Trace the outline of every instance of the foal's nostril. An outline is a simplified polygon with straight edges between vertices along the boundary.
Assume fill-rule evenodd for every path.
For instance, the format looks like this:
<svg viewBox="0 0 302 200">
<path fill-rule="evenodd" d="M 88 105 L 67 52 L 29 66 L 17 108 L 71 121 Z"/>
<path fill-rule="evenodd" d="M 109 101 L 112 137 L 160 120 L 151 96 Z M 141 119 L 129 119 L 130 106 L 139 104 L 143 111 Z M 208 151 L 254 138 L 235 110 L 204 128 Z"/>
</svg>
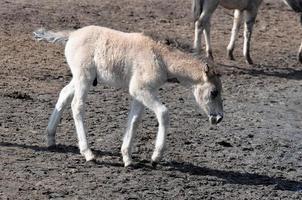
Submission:
<svg viewBox="0 0 302 200">
<path fill-rule="evenodd" d="M 217 124 L 221 122 L 223 118 L 224 117 L 219 115 L 215 118 L 217 119 Z"/>
</svg>

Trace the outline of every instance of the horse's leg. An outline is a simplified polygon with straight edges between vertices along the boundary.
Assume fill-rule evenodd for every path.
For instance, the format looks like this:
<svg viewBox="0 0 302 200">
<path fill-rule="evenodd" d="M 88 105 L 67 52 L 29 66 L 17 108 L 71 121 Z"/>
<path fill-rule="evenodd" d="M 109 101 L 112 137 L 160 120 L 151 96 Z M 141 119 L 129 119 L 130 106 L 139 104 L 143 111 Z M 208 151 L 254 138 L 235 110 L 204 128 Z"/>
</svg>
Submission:
<svg viewBox="0 0 302 200">
<path fill-rule="evenodd" d="M 199 54 L 201 51 L 201 36 L 202 28 L 203 28 L 198 21 L 202 12 L 203 12 L 203 1 L 199 0 L 192 0 L 192 6 L 195 30 L 194 33 L 194 40 L 193 47 L 195 52 Z"/>
<path fill-rule="evenodd" d="M 48 123 L 47 130 L 46 129 L 47 134 L 47 138 L 48 146 L 50 147 L 55 146 L 56 143 L 55 140 L 56 129 L 57 127 L 63 112 L 63 111 L 66 107 L 66 105 L 70 104 L 74 94 L 74 88 L 73 81 L 72 81 L 62 89 L 60 93 L 59 98 L 53 111 Z"/>
<path fill-rule="evenodd" d="M 298 53 L 298 59 L 301 64 L 302 62 L 302 42 L 301 42 Z M 302 14 L 300 14 L 300 23 L 302 26 Z"/>
<path fill-rule="evenodd" d="M 198 54 L 202 53 L 201 52 L 201 34 L 203 30 L 203 26 L 199 24 L 201 23 L 198 22 L 198 19 L 195 23 L 195 28 L 194 43 L 194 47 L 193 47 L 195 52 Z"/>
<path fill-rule="evenodd" d="M 195 22 L 195 31 L 194 44 L 194 48 L 197 53 L 200 53 L 201 51 L 201 33 L 204 32 L 205 39 L 206 45 L 206 50 L 207 56 L 211 58 L 212 56 L 212 52 L 210 38 L 210 20 L 213 13 L 217 7 L 219 2 L 218 0 L 204 0 L 203 2 L 201 14 L 199 18 Z"/>
<path fill-rule="evenodd" d="M 302 62 L 302 43 L 301 43 L 299 48 L 298 55 L 298 59 L 301 64 Z"/>
<path fill-rule="evenodd" d="M 165 146 L 167 131 L 169 124 L 169 120 L 168 109 L 161 103 L 157 97 L 157 92 L 148 90 L 138 90 L 140 91 L 135 91 L 135 98 L 144 104 L 144 105 L 155 113 L 159 124 L 157 136 L 156 135 L 155 149 L 152 156 L 152 164 L 154 165 L 158 163 L 163 155 L 164 149 L 165 151 Z"/>
<path fill-rule="evenodd" d="M 74 87 L 75 91 L 73 100 L 71 105 L 77 134 L 80 152 L 85 158 L 87 162 L 88 161 L 95 159 L 94 155 L 88 146 L 87 138 L 83 120 L 84 116 L 84 106 L 88 91 L 93 80 L 90 75 L 83 73 L 79 74 L 81 75 L 74 74 Z"/>
<path fill-rule="evenodd" d="M 239 28 L 240 28 L 242 17 L 242 11 L 238 10 L 235 10 L 234 13 L 234 19 L 232 31 L 231 36 L 230 42 L 227 48 L 227 54 L 229 59 L 231 60 L 235 60 L 233 54 L 234 49 L 235 45 L 235 43 L 238 33 Z"/>
<path fill-rule="evenodd" d="M 255 22 L 257 14 L 258 8 L 256 8 L 252 10 L 246 10 L 245 22 L 244 37 L 244 44 L 243 53 L 245 57 L 247 63 L 249 64 L 253 64 L 253 62 L 250 56 L 250 44 L 253 28 L 253 26 Z"/>
<path fill-rule="evenodd" d="M 142 116 L 144 108 L 143 104 L 138 101 L 134 99 L 132 103 L 128 118 L 127 127 L 123 140 L 123 143 L 121 149 L 122 154 L 123 158 L 124 166 L 126 167 L 130 165 L 131 165 L 132 161 L 131 155 L 132 149 L 133 140 L 135 136 L 136 131 L 138 126 L 138 124 Z"/>
<path fill-rule="evenodd" d="M 205 22 L 204 26 L 203 35 L 204 33 L 206 48 L 206 54 L 207 58 L 211 58 L 209 59 L 214 60 L 212 52 L 211 42 L 210 37 L 210 33 L 211 27 L 210 18 Z"/>
</svg>

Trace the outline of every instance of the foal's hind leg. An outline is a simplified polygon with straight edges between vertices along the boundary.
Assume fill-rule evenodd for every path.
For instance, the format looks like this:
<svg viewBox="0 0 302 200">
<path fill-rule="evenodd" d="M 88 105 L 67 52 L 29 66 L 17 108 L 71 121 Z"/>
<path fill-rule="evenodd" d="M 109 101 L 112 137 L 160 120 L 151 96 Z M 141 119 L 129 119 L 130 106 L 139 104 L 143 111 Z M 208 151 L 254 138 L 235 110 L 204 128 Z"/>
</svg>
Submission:
<svg viewBox="0 0 302 200">
<path fill-rule="evenodd" d="M 242 16 L 242 11 L 238 10 L 235 10 L 234 13 L 234 19 L 232 31 L 230 42 L 227 48 L 227 54 L 229 59 L 231 60 L 235 60 L 233 55 L 233 51 L 234 51 L 236 36 L 237 38 L 239 28 L 240 28 Z"/>
<path fill-rule="evenodd" d="M 75 90 L 74 97 L 71 104 L 73 115 L 74 120 L 77 134 L 80 152 L 85 158 L 87 162 L 88 161 L 92 160 L 95 158 L 92 152 L 88 146 L 87 138 L 84 123 L 84 106 L 88 91 L 93 80 L 92 78 L 88 77 L 89 75 L 82 73 L 78 76 L 74 75 L 74 84 Z"/>
<path fill-rule="evenodd" d="M 247 10 L 246 13 L 245 21 L 244 38 L 244 44 L 243 53 L 245 57 L 247 63 L 249 64 L 253 64 L 253 62 L 250 56 L 250 44 L 253 28 L 253 26 L 255 22 L 257 14 L 258 9 L 253 9 L 255 10 Z"/>
<path fill-rule="evenodd" d="M 155 149 L 152 156 L 152 164 L 155 164 L 159 162 L 163 155 L 165 148 L 165 147 L 167 132 L 169 124 L 169 120 L 168 109 L 161 103 L 157 97 L 157 92 L 148 90 L 141 90 L 133 92 L 130 93 L 134 93 L 134 97 L 155 113 L 159 124 L 157 136 L 156 135 Z"/>
<path fill-rule="evenodd" d="M 73 81 L 71 81 L 68 85 L 63 88 L 60 93 L 59 98 L 53 111 L 48 124 L 46 132 L 47 132 L 47 138 L 48 146 L 50 147 L 55 146 L 56 143 L 55 140 L 56 129 L 57 127 L 63 112 L 63 111 L 66 107 L 71 101 L 73 97 L 74 93 L 74 88 Z"/>
<path fill-rule="evenodd" d="M 131 154 L 133 142 L 138 125 L 139 122 L 143 114 L 144 107 L 143 104 L 138 101 L 134 99 L 132 103 L 128 118 L 127 127 L 123 140 L 123 143 L 121 149 L 123 160 L 125 167 L 131 165 L 132 161 Z"/>
</svg>

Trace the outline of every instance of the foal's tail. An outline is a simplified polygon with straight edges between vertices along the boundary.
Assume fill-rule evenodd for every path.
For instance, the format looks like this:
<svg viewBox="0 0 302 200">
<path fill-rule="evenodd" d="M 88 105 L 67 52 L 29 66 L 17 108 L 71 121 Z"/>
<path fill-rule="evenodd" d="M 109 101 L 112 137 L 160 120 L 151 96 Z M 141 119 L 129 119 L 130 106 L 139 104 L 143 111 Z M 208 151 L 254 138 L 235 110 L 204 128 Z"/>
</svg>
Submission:
<svg viewBox="0 0 302 200">
<path fill-rule="evenodd" d="M 48 41 L 46 42 L 57 43 L 65 45 L 69 38 L 70 33 L 74 31 L 58 31 L 60 32 L 47 31 L 46 29 L 42 28 L 33 32 L 34 38 L 39 41 L 44 40 Z"/>
<path fill-rule="evenodd" d="M 197 20 L 200 16 L 202 12 L 203 0 L 192 0 L 192 10 L 193 18 L 194 22 L 197 21 Z"/>
</svg>

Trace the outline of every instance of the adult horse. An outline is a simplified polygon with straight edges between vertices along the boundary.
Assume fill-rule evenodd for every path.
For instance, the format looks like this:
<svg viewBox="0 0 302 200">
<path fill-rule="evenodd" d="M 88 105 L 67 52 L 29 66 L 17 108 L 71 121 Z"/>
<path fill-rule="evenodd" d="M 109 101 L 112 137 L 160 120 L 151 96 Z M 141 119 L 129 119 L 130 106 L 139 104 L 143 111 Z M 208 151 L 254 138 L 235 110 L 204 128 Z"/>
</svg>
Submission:
<svg viewBox="0 0 302 200">
<path fill-rule="evenodd" d="M 243 14 L 245 11 L 245 16 L 244 20 L 245 24 L 244 31 L 244 42 L 243 53 L 248 64 L 253 64 L 250 54 L 250 43 L 252 34 L 253 26 L 255 22 L 258 11 L 258 9 L 262 2 L 262 0 L 192 0 L 192 8 L 193 16 L 195 24 L 195 29 L 194 48 L 197 53 L 200 53 L 201 49 L 201 35 L 202 31 L 205 37 L 206 51 L 207 57 L 213 59 L 210 37 L 210 20 L 213 13 L 216 9 L 219 4 L 225 8 L 234 10 L 234 21 L 233 25 L 231 38 L 229 44 L 227 48 L 227 52 L 229 59 L 234 60 L 233 52 L 235 44 L 236 37 L 239 29 Z"/>
</svg>

